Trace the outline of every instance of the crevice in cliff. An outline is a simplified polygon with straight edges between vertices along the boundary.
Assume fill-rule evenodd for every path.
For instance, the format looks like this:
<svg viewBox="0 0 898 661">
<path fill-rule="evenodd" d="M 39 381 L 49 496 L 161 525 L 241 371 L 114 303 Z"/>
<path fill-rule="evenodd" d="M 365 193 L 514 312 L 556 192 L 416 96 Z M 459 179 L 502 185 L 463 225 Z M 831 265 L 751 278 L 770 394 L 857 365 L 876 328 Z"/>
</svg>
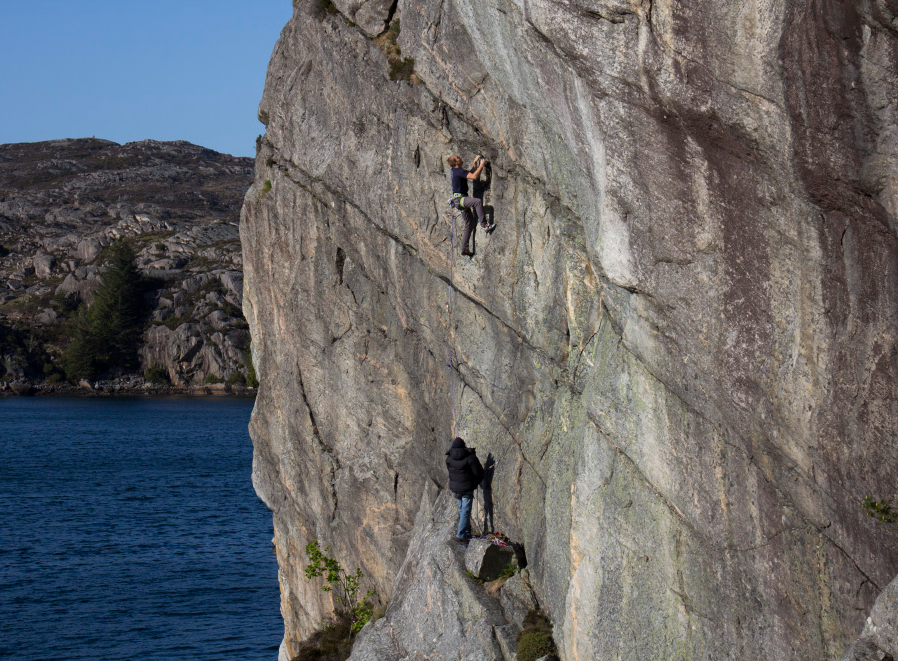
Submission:
<svg viewBox="0 0 898 661">
<path fill-rule="evenodd" d="M 545 488 L 546 484 L 545 479 L 524 451 L 523 442 L 514 432 L 501 415 L 473 385 L 467 381 L 461 371 L 453 368 L 464 386 L 468 388 L 475 393 L 482 404 L 492 414 L 495 419 L 505 431 L 509 438 L 513 440 L 518 447 L 519 454 L 523 460 L 533 471 Z"/>
<path fill-rule="evenodd" d="M 389 30 L 389 27 L 391 24 L 397 11 L 399 2 L 397 0 L 393 0 L 391 5 L 386 19 L 384 23 L 386 27 L 379 37 L 380 36 Z"/>
<path fill-rule="evenodd" d="M 339 503 L 336 485 L 336 473 L 341 467 L 340 463 L 333 449 L 327 446 L 321 437 L 315 414 L 309 401 L 302 376 L 299 374 L 297 379 L 300 393 L 303 402 L 308 412 L 309 420 L 312 430 L 312 434 L 323 453 L 329 458 L 330 464 L 330 482 L 331 496 L 333 500 L 333 508 L 331 514 L 331 521 L 335 521 Z"/>
</svg>

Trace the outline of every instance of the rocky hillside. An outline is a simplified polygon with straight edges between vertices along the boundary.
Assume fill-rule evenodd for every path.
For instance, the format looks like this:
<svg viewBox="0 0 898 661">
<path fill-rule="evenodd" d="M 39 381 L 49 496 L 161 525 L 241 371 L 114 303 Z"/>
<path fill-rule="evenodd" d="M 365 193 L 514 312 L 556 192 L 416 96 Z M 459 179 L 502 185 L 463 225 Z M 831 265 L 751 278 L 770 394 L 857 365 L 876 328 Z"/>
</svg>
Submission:
<svg viewBox="0 0 898 661">
<path fill-rule="evenodd" d="M 96 138 L 33 143 L 0 145 L 0 331 L 0 380 L 23 388 L 37 383 L 47 390 L 62 388 L 63 376 L 60 361 L 71 333 L 71 316 L 79 305 L 89 305 L 100 282 L 110 247 L 117 239 L 128 243 L 135 251 L 137 267 L 153 284 L 148 318 L 140 349 L 141 365 L 156 386 L 212 385 L 218 383 L 245 384 L 249 371 L 249 340 L 241 310 L 242 290 L 242 263 L 238 227 L 240 203 L 251 181 L 252 160 L 228 156 L 188 143 L 146 141 L 121 145 Z M 120 369 L 104 376 L 118 379 L 117 386 L 135 388 L 144 383 L 141 375 L 123 379 Z"/>
<path fill-rule="evenodd" d="M 252 422 L 255 488 L 274 513 L 285 629 L 281 661 L 331 612 L 327 594 L 303 575 L 303 547 L 316 538 L 349 567 L 361 566 L 381 595 L 393 595 L 385 619 L 356 643 L 356 659 L 460 658 L 459 636 L 501 624 L 468 608 L 455 572 L 421 564 L 423 544 L 444 544 L 431 530 L 446 490 L 444 455 L 453 434 L 453 401 L 461 437 L 498 461 L 492 487 L 496 526 L 523 546 L 532 593 L 550 620 L 562 659 L 840 659 L 858 637 L 874 601 L 898 572 L 896 527 L 865 516 L 862 499 L 898 497 L 898 236 L 898 12 L 893 1 L 598 0 L 591 2 L 300 0 L 273 53 L 259 116 L 266 124 L 242 224 L 247 314 L 261 386 Z M 490 157 L 495 231 L 476 235 L 473 259 L 450 255 L 448 154 Z M 466 658 L 498 658 L 480 633 L 481 652 L 464 645 Z M 450 275 L 456 288 L 450 325 L 446 305 Z"/>
</svg>

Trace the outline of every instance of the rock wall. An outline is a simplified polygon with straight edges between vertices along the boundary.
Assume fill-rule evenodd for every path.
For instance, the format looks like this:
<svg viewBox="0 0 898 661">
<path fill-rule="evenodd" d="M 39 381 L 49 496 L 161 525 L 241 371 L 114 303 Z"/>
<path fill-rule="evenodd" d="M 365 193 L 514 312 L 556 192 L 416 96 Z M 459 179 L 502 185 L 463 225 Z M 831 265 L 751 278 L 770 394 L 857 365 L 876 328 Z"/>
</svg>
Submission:
<svg viewBox="0 0 898 661">
<path fill-rule="evenodd" d="M 319 538 L 348 566 L 360 565 L 385 596 L 405 559 L 421 497 L 434 485 L 445 489 L 443 455 L 454 432 L 448 348 L 453 351 L 459 434 L 498 461 L 493 486 L 497 527 L 525 546 L 533 588 L 552 621 L 562 658 L 839 659 L 858 635 L 874 599 L 898 571 L 896 531 L 863 515 L 862 496 L 898 497 L 896 322 L 898 318 L 898 6 L 888 0 L 627 1 L 399 0 L 397 4 L 336 2 L 299 2 L 273 53 L 259 114 L 266 127 L 241 225 L 245 262 L 244 304 L 261 384 L 252 422 L 255 488 L 273 511 L 285 626 L 282 659 L 331 611 L 325 595 L 302 574 L 305 542 Z M 495 232 L 477 234 L 473 260 L 450 254 L 447 155 L 481 153 L 492 160 Z M 397 19 L 401 58 L 413 58 L 414 76 L 397 73 L 384 46 Z M 446 312 L 450 273 L 456 287 L 450 328 Z"/>
</svg>

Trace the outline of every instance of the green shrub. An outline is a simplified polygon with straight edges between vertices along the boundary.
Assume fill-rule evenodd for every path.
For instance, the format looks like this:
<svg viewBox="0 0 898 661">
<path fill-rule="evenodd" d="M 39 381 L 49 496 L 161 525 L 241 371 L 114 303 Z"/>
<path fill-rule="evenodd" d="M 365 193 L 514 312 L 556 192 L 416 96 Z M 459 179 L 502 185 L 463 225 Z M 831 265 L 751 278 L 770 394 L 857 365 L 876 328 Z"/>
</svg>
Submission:
<svg viewBox="0 0 898 661">
<path fill-rule="evenodd" d="M 871 517 L 887 523 L 894 523 L 898 522 L 898 502 L 893 506 L 884 500 L 878 500 L 874 499 L 869 496 L 864 497 L 863 506 L 866 511 L 867 515 Z"/>
<path fill-rule="evenodd" d="M 176 329 L 183 324 L 189 322 L 190 318 L 186 316 L 172 316 L 155 325 L 163 325 L 172 330 Z"/>
<path fill-rule="evenodd" d="M 518 642 L 517 657 L 518 661 L 534 661 L 548 655 L 556 655 L 556 649 L 551 632 L 540 629 L 529 628 L 522 631 L 519 637 Z"/>
<path fill-rule="evenodd" d="M 327 555 L 331 551 L 329 546 L 322 551 L 317 541 L 308 543 L 305 550 L 310 562 L 304 570 L 308 579 L 325 576 L 326 584 L 321 587 L 323 591 L 332 593 L 335 604 L 335 615 L 347 618 L 350 624 L 349 637 L 356 633 L 371 619 L 372 611 L 370 600 L 376 596 L 376 590 L 368 590 L 364 599 L 360 597 L 361 581 L 365 576 L 359 567 L 354 573 L 347 573 L 335 558 Z"/>
<path fill-rule="evenodd" d="M 155 384 L 165 384 L 170 382 L 170 381 L 167 371 L 164 366 L 158 363 L 152 365 L 147 367 L 144 372 L 144 377 L 146 381 Z"/>
<path fill-rule="evenodd" d="M 510 565 L 506 567 L 499 573 L 498 578 L 501 579 L 506 578 L 506 579 L 511 577 L 521 569 L 515 565 Z"/>
<path fill-rule="evenodd" d="M 552 636 L 551 623 L 538 611 L 530 610 L 523 623 L 525 628 L 517 635 L 518 648 L 516 657 L 518 661 L 535 661 L 540 658 L 547 655 L 551 658 L 557 658 L 557 650 Z"/>
<path fill-rule="evenodd" d="M 385 55 L 390 66 L 389 80 L 410 80 L 417 83 L 417 78 L 414 74 L 414 58 L 403 58 L 398 43 L 398 38 L 401 30 L 399 18 L 397 18 L 392 21 L 387 30 L 375 39 L 375 43 Z"/>
<path fill-rule="evenodd" d="M 389 76 L 390 80 L 412 80 L 414 75 L 414 58 L 402 58 L 391 61 L 391 67 Z"/>
<path fill-rule="evenodd" d="M 260 194 L 260 197 L 265 195 L 270 191 L 272 187 L 272 183 L 270 179 L 266 179 L 263 183 Z"/>
<path fill-rule="evenodd" d="M 227 383 L 231 385 L 246 385 L 246 377 L 242 373 L 238 371 L 231 374 L 227 379 Z"/>
<path fill-rule="evenodd" d="M 249 349 L 245 352 L 244 359 L 244 363 L 247 369 L 246 386 L 253 388 L 259 388 L 259 383 L 253 362 L 251 349 Z"/>
<path fill-rule="evenodd" d="M 213 373 L 209 372 L 204 379 L 204 384 L 218 384 L 224 382 L 221 378 Z"/>
</svg>

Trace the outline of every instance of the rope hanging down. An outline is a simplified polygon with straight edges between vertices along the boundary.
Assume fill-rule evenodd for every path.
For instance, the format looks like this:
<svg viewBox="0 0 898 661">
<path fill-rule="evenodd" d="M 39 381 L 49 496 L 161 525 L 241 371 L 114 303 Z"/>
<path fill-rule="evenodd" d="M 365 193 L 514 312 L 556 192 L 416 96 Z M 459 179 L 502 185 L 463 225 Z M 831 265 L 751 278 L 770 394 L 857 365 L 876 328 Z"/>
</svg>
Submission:
<svg viewBox="0 0 898 661">
<path fill-rule="evenodd" d="M 454 221 L 457 215 L 453 210 L 447 213 L 450 217 L 450 272 L 447 311 L 448 312 L 449 342 L 448 350 L 449 362 L 448 366 L 450 371 L 450 393 L 452 405 L 452 433 L 453 439 L 457 434 L 457 418 L 454 379 L 455 370 L 453 356 L 452 304 L 454 289 Z"/>
</svg>

